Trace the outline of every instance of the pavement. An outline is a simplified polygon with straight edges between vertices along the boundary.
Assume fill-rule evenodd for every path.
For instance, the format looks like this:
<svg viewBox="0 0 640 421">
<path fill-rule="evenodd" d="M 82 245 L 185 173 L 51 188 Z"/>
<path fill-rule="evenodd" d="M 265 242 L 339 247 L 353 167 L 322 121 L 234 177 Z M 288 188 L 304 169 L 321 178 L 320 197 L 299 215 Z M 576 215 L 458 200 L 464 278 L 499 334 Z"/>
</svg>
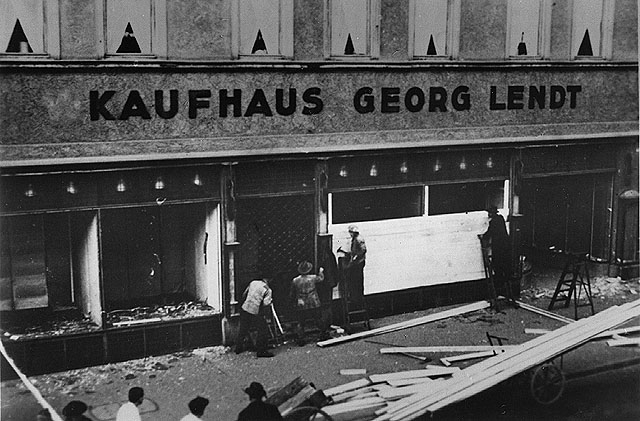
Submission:
<svg viewBox="0 0 640 421">
<path fill-rule="evenodd" d="M 341 369 L 365 369 L 367 375 L 418 369 L 424 363 L 399 354 L 380 354 L 379 349 L 387 346 L 488 345 L 487 334 L 508 338 L 507 344 L 518 344 L 533 339 L 533 335 L 523 333 L 525 328 L 553 329 L 563 326 L 562 322 L 524 310 L 507 307 L 502 311 L 482 310 L 403 330 L 323 348 L 313 342 L 301 347 L 292 342 L 274 348 L 275 358 L 256 358 L 254 353 L 236 354 L 226 347 L 212 347 L 136 360 L 38 376 L 30 378 L 46 400 L 59 412 L 70 400 L 82 400 L 90 406 L 87 416 L 94 420 L 113 420 L 114 410 L 125 400 L 129 387 L 143 386 L 146 397 L 142 410 L 142 419 L 159 421 L 178 420 L 188 413 L 187 403 L 197 395 L 207 397 L 211 401 L 203 416 L 204 420 L 235 420 L 238 413 L 249 403 L 244 388 L 254 381 L 262 383 L 269 394 L 273 393 L 300 375 L 319 389 L 326 389 L 363 377 L 340 375 Z M 539 408 L 527 396 L 527 382 L 523 376 L 435 414 L 437 419 L 557 419 L 570 420 L 593 419 L 640 419 L 640 406 L 636 398 L 640 395 L 640 364 L 623 369 L 601 373 L 570 381 L 559 405 L 548 408 Z M 574 374 L 606 364 L 640 357 L 640 348 L 613 348 L 600 341 L 586 344 L 564 355 L 561 362 L 563 371 Z M 41 406 L 19 379 L 2 382 L 0 389 L 0 417 L 3 421 L 34 420 Z M 624 281 L 614 278 L 596 278 L 592 282 L 596 312 L 610 306 L 640 299 L 640 284 L 638 280 Z M 534 274 L 522 294 L 522 301 L 546 309 L 558 274 Z M 370 321 L 373 328 L 399 322 L 450 309 L 457 305 L 398 315 Z M 568 317 L 573 317 L 573 307 L 553 311 Z M 432 364 L 448 354 L 431 354 Z M 586 317 L 590 312 L 583 307 L 580 312 Z M 637 326 L 640 321 L 635 319 L 629 324 Z M 457 364 L 462 367 L 474 362 Z"/>
</svg>

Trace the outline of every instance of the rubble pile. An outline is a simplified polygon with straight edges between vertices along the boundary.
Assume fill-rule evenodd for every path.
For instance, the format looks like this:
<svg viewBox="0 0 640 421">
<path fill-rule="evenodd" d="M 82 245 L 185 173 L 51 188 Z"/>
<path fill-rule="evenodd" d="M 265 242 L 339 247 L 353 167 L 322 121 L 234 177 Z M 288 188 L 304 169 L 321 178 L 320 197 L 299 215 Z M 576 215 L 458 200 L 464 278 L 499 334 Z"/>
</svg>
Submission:
<svg viewBox="0 0 640 421">
<path fill-rule="evenodd" d="M 229 348 L 224 346 L 213 346 L 158 356 L 78 369 L 38 376 L 30 379 L 45 396 L 60 391 L 68 396 L 72 396 L 83 393 L 89 394 L 94 393 L 97 385 L 113 383 L 115 378 L 129 380 L 144 376 L 151 378 L 156 378 L 158 372 L 170 370 L 180 359 L 198 357 L 204 360 L 214 360 L 229 352 Z M 23 382 L 15 381 L 17 389 L 24 388 Z"/>
<path fill-rule="evenodd" d="M 107 314 L 107 323 L 111 326 L 133 321 L 141 321 L 145 320 L 152 321 L 164 321 L 181 319 L 185 319 L 215 314 L 214 309 L 205 303 L 194 301 L 184 302 L 173 305 L 167 305 L 148 307 L 138 307 L 130 309 L 114 310 Z"/>
<path fill-rule="evenodd" d="M 595 277 L 590 279 L 592 294 L 594 297 L 607 298 L 630 295 L 637 295 L 640 290 L 640 280 L 636 279 L 632 280 L 623 280 L 619 277 Z M 521 292 L 522 297 L 533 300 L 544 298 L 552 299 L 555 289 L 555 285 L 546 287 L 538 286 L 532 287 Z"/>
</svg>

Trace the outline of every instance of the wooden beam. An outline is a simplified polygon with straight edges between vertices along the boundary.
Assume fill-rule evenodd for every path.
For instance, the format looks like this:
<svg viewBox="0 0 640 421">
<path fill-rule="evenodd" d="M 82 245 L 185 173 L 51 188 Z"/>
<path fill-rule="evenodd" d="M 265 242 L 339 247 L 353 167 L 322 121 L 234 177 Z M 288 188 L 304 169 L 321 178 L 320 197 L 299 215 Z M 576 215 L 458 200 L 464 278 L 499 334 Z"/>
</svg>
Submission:
<svg viewBox="0 0 640 421">
<path fill-rule="evenodd" d="M 640 346 L 640 338 L 623 338 L 621 339 L 616 339 L 608 340 L 606 345 L 615 347 L 620 346 Z"/>
<path fill-rule="evenodd" d="M 500 349 L 496 350 L 483 351 L 461 355 L 442 358 L 440 360 L 445 366 L 449 366 L 453 362 L 464 361 L 472 359 L 484 358 L 489 357 L 495 356 L 506 351 L 504 349 Z"/>
<path fill-rule="evenodd" d="M 445 311 L 406 321 L 366 331 L 360 332 L 350 335 L 334 338 L 316 343 L 318 346 L 323 347 L 329 346 L 354 340 L 383 334 L 424 324 L 462 314 L 490 307 L 490 303 L 486 301 L 477 302 Z"/>
<path fill-rule="evenodd" d="M 381 348 L 379 353 L 385 354 L 404 353 L 408 352 L 413 353 L 436 353 L 459 352 L 469 352 L 492 351 L 502 351 L 513 348 L 515 348 L 519 345 L 500 345 L 496 346 L 486 345 L 480 345 L 478 346 L 434 346 L 412 347 L 403 347 Z"/>
<path fill-rule="evenodd" d="M 343 393 L 364 387 L 369 386 L 372 382 L 366 378 L 356 380 L 348 383 L 331 388 L 324 390 L 324 394 L 328 397 Z"/>
<path fill-rule="evenodd" d="M 450 375 L 460 370 L 460 369 L 455 367 L 453 368 L 442 367 L 435 369 L 428 369 L 412 370 L 397 372 L 383 374 L 371 375 L 369 377 L 372 383 L 385 382 L 392 380 L 405 379 L 427 377 L 437 376 Z"/>
<path fill-rule="evenodd" d="M 576 321 L 567 317 L 545 310 L 539 308 L 525 303 L 520 301 L 515 301 L 519 306 L 524 309 L 559 321 L 566 323 L 573 323 Z"/>
<path fill-rule="evenodd" d="M 640 332 L 640 325 L 635 327 L 630 327 L 611 330 L 602 333 L 593 337 L 592 339 L 601 339 L 621 335 L 625 335 Z M 529 328 L 525 328 L 525 334 L 534 334 L 539 335 L 548 333 L 552 331 L 547 329 Z"/>
</svg>

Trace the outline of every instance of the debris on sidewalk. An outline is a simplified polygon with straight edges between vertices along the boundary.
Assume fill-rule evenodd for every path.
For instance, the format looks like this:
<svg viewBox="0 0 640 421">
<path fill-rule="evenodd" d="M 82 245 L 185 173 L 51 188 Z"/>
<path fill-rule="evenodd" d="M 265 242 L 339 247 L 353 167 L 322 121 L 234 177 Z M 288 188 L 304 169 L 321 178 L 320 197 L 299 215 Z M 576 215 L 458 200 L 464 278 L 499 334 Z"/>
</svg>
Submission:
<svg viewBox="0 0 640 421">
<path fill-rule="evenodd" d="M 475 303 L 470 304 L 438 313 L 394 324 L 349 335 L 318 342 L 317 345 L 321 347 L 329 346 L 345 342 L 362 338 L 374 336 L 412 327 L 455 316 L 461 314 L 490 307 L 490 303 L 486 301 L 480 301 Z"/>
<path fill-rule="evenodd" d="M 334 419 L 346 421 L 353 420 L 412 420 L 428 412 L 434 412 L 444 407 L 468 398 L 525 371 L 544 364 L 552 359 L 581 345 L 598 336 L 611 335 L 612 329 L 640 315 L 640 300 L 619 306 L 614 306 L 595 315 L 566 325 L 520 345 L 490 347 L 491 358 L 465 368 L 429 366 L 425 369 L 372 375 L 323 391 L 332 402 L 321 409 Z M 429 347 L 397 347 L 396 350 L 419 352 Z M 450 356 L 449 361 L 456 359 Z M 469 349 L 473 347 L 459 347 Z"/>
</svg>

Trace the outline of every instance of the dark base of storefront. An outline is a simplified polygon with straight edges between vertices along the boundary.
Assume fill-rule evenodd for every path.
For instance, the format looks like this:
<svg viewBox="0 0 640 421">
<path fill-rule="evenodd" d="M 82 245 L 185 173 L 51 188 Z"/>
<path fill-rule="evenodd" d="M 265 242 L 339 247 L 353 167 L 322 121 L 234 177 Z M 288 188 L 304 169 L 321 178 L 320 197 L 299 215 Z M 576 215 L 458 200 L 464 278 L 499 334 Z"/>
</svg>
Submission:
<svg viewBox="0 0 640 421">
<path fill-rule="evenodd" d="M 3 344 L 9 355 L 24 374 L 30 376 L 123 361 L 155 355 L 160 355 L 194 348 L 218 345 L 222 343 L 221 328 L 221 315 L 215 315 L 182 320 L 152 323 L 133 327 L 112 328 L 96 332 L 67 334 L 54 337 L 19 340 L 3 340 Z M 4 358 L 2 358 L 1 375 L 2 381 L 17 378 L 16 374 Z"/>
</svg>

